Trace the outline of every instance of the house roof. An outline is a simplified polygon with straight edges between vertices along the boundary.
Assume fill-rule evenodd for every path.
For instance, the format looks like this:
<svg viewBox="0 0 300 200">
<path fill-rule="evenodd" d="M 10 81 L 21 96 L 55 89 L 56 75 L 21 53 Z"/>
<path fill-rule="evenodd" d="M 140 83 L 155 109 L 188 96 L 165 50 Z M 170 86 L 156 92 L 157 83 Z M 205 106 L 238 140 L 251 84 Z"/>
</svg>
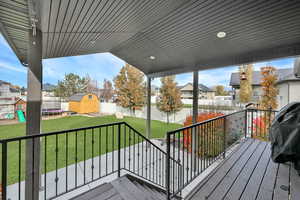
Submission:
<svg viewBox="0 0 300 200">
<path fill-rule="evenodd" d="M 278 79 L 277 83 L 284 82 L 282 81 L 300 80 L 295 77 L 294 72 L 292 68 L 287 68 L 283 69 L 277 69 L 276 71 L 278 78 Z M 261 82 L 262 76 L 260 71 L 253 71 L 252 80 L 252 84 L 253 86 L 257 86 L 261 85 Z M 231 74 L 230 82 L 230 86 L 239 86 L 240 84 L 240 77 L 239 72 L 236 72 Z"/>
<path fill-rule="evenodd" d="M 147 75 L 154 77 L 166 75 L 255 62 L 276 58 L 300 55 L 300 24 L 300 1 L 281 1 L 273 0 L 251 1 L 238 0 L 234 1 L 174 0 L 141 0 L 137 1 L 129 0 L 120 2 L 108 0 L 98 1 L 68 1 L 58 0 L 54 1 L 28 0 L 20 0 L 16 1 L 0 1 L 0 31 L 22 63 L 28 63 L 27 58 L 28 51 L 29 35 L 35 27 L 42 32 L 42 52 L 43 58 L 49 58 L 71 56 L 105 52 L 109 52 L 141 70 Z M 226 32 L 226 38 L 217 37 L 217 32 Z M 154 61 L 149 57 L 154 56 Z"/>
<path fill-rule="evenodd" d="M 198 86 L 200 91 L 207 92 L 212 92 L 213 90 L 203 84 L 199 83 Z M 188 83 L 182 86 L 178 86 L 179 89 L 181 90 L 186 87 L 189 86 L 190 86 L 191 89 L 187 88 L 188 89 L 183 89 L 185 90 L 192 91 L 193 89 L 193 85 L 192 83 Z"/>
</svg>

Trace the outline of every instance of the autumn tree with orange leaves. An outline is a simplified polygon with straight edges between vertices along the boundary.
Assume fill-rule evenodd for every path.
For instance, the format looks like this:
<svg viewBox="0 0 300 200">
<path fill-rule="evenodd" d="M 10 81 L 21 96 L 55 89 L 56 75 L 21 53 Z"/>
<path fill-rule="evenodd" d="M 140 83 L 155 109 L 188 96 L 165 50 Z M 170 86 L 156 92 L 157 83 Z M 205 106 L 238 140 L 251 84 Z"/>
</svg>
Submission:
<svg viewBox="0 0 300 200">
<path fill-rule="evenodd" d="M 278 105 L 277 104 L 277 100 L 276 100 L 278 93 L 278 88 L 277 90 L 275 83 L 276 85 L 277 78 L 276 69 L 273 67 L 271 66 L 261 67 L 261 73 L 262 77 L 261 81 L 262 91 L 262 97 L 260 101 L 260 107 L 263 109 L 276 109 Z"/>
<path fill-rule="evenodd" d="M 145 89 L 146 85 L 144 79 L 144 74 L 139 70 L 132 66 L 128 64 L 125 64 L 125 66 L 121 68 L 121 69 L 118 75 L 114 78 L 115 92 L 117 96 L 116 101 L 117 99 L 117 104 L 125 108 L 129 108 L 135 115 L 135 110 L 139 110 L 140 109 L 144 106 L 145 102 Z"/>
<path fill-rule="evenodd" d="M 167 115 L 167 123 L 169 123 L 169 117 L 171 113 L 175 113 L 181 110 L 181 109 L 183 105 L 181 99 L 181 93 L 175 81 L 175 76 L 167 76 L 160 79 L 162 84 L 160 89 L 160 93 L 157 100 L 157 108 L 161 111 L 166 113 Z"/>
</svg>

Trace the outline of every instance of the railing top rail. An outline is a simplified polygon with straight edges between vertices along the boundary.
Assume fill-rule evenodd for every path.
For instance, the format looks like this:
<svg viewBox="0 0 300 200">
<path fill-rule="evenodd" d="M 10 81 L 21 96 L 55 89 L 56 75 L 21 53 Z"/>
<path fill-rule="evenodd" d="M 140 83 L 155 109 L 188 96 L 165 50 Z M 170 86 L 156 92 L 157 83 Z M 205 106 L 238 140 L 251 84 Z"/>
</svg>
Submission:
<svg viewBox="0 0 300 200">
<path fill-rule="evenodd" d="M 187 126 L 171 131 L 170 131 L 166 133 L 171 135 L 181 131 L 183 131 L 187 129 L 196 127 L 210 122 L 213 121 L 220 119 L 222 119 L 226 117 L 230 116 L 234 114 L 240 113 L 245 111 L 248 109 L 245 109 L 238 111 L 228 114 L 221 116 L 220 116 L 210 119 L 200 122 Z"/>
<path fill-rule="evenodd" d="M 264 111 L 279 112 L 275 110 L 267 110 L 251 108 L 246 108 L 248 109 L 245 109 L 228 114 L 221 116 L 220 116 L 210 119 L 200 122 L 187 126 L 171 131 L 170 131 L 166 133 L 171 135 L 181 131 L 183 131 L 187 129 L 196 127 L 216 120 L 225 118 L 235 114 L 243 112 L 252 110 L 253 111 Z"/>
<path fill-rule="evenodd" d="M 273 110 L 263 109 L 249 108 L 246 110 L 251 111 L 262 111 L 271 112 L 269 111 L 274 112 L 278 112 L 278 110 Z"/>
<path fill-rule="evenodd" d="M 53 135 L 57 135 L 65 133 L 72 132 L 80 131 L 89 129 L 98 128 L 104 127 L 117 125 L 126 123 L 124 122 L 113 122 L 115 123 L 110 123 L 93 126 L 84 127 L 80 128 L 70 129 L 58 131 L 50 132 L 46 133 L 36 134 L 29 135 L 16 137 L 12 138 L 2 139 L 1 138 L 0 143 L 10 142 L 17 141 L 21 140 L 30 139 L 41 137 L 49 136 Z"/>
</svg>

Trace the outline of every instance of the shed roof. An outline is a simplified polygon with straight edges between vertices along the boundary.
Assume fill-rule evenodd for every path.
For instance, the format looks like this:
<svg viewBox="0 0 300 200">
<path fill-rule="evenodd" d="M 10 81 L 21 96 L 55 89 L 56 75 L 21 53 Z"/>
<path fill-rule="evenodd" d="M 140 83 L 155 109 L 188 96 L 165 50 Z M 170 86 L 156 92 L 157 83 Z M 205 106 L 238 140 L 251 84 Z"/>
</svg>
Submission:
<svg viewBox="0 0 300 200">
<path fill-rule="evenodd" d="M 91 93 L 79 93 L 75 94 L 70 97 L 69 96 L 69 101 L 79 101 L 77 102 L 81 101 L 82 98 L 87 95 L 93 95 L 97 96 L 95 94 Z"/>
<path fill-rule="evenodd" d="M 88 94 L 85 93 L 79 93 L 75 94 L 70 97 L 69 96 L 69 101 L 79 101 L 77 102 L 81 101 L 82 98 L 86 95 Z"/>
<path fill-rule="evenodd" d="M 110 52 L 152 77 L 157 76 L 234 65 L 290 56 L 300 55 L 300 1 L 276 0 L 246 1 L 242 0 L 230 1 L 182 0 L 138 0 L 115 1 L 107 0 L 99 1 L 77 0 L 49 0 L 45 1 L 37 0 L 9 0 L 0 2 L 0 30 L 22 63 L 27 62 L 28 36 L 32 30 L 32 24 L 42 31 L 43 42 L 43 58 L 49 58 L 80 55 L 104 52 Z M 226 38 L 217 38 L 217 32 L 226 32 Z M 150 60 L 150 56 L 155 56 L 154 60 Z"/>
<path fill-rule="evenodd" d="M 283 69 L 277 69 L 276 71 L 278 78 L 277 83 L 279 83 L 285 81 L 293 81 L 295 80 L 300 81 L 300 79 L 295 77 L 294 72 L 292 68 L 287 68 Z M 252 85 L 256 85 L 257 86 L 261 85 L 261 80 L 262 76 L 260 71 L 253 71 L 252 80 Z M 239 72 L 231 73 L 230 86 L 239 86 L 240 84 L 240 77 Z"/>
</svg>

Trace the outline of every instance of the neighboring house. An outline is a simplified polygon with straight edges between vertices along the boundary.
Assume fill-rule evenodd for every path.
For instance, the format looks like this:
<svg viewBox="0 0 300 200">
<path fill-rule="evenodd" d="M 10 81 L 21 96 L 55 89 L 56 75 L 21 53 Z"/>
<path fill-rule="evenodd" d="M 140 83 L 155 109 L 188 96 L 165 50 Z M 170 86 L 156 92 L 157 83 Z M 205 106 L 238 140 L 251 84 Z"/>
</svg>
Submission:
<svg viewBox="0 0 300 200">
<path fill-rule="evenodd" d="M 74 95 L 69 98 L 69 110 L 74 112 L 82 114 L 93 113 L 98 113 L 99 111 L 99 101 L 98 97 L 94 94 L 90 93 L 79 93 Z"/>
<path fill-rule="evenodd" d="M 215 91 L 202 84 L 199 84 L 199 99 L 214 99 L 215 95 Z M 179 88 L 181 92 L 181 99 L 193 99 L 193 84 L 191 83 L 187 83 L 187 84 L 183 86 L 179 86 Z"/>
<path fill-rule="evenodd" d="M 0 119 L 12 119 L 15 117 L 15 113 L 14 104 L 17 98 L 18 98 L 21 96 L 21 92 L 17 89 L 11 84 L 7 82 L 0 80 Z"/>
<path fill-rule="evenodd" d="M 0 98 L 8 98 L 13 97 L 11 98 L 20 97 L 21 95 L 21 91 L 12 86 L 10 83 L 0 80 Z"/>
<path fill-rule="evenodd" d="M 276 71 L 278 78 L 277 85 L 276 83 L 278 90 L 278 102 L 279 108 L 291 102 L 296 101 L 300 101 L 300 88 L 300 79 L 296 78 L 294 74 L 294 72 L 292 68 L 288 68 L 284 69 L 279 69 Z M 254 71 L 252 77 L 252 88 L 253 92 L 252 101 L 257 103 L 260 99 L 262 94 L 261 82 L 262 76 L 260 71 Z M 233 100 L 239 102 L 240 79 L 239 71 L 231 74 L 230 85 L 233 89 L 234 90 L 233 95 Z"/>
</svg>

